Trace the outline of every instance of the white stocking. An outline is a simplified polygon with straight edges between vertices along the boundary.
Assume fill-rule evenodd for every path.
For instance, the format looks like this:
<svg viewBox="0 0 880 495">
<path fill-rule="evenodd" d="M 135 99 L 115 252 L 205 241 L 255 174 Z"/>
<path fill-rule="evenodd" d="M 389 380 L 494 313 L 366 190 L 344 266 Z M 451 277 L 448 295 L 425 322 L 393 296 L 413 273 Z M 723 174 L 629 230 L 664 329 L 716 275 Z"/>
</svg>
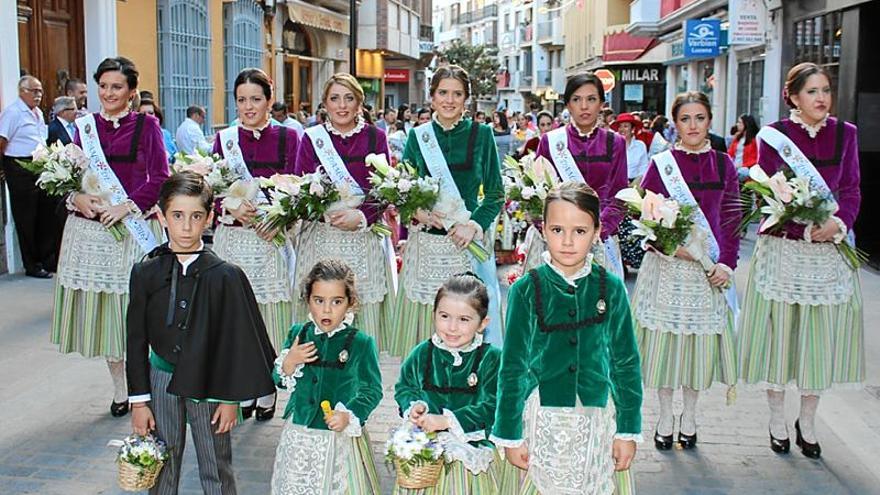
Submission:
<svg viewBox="0 0 880 495">
<path fill-rule="evenodd" d="M 815 426 L 815 417 L 819 400 L 819 396 L 815 395 L 801 395 L 799 423 L 803 440 L 809 443 L 816 443 Z"/>
<path fill-rule="evenodd" d="M 244 408 L 246 407 L 250 407 L 254 406 L 254 399 L 249 399 L 251 400 L 248 400 L 240 402 L 240 407 Z"/>
<path fill-rule="evenodd" d="M 106 361 L 110 372 L 114 387 L 114 397 L 113 401 L 116 403 L 125 403 L 128 399 L 125 369 L 125 364 L 124 360 L 119 360 L 112 358 L 107 358 Z"/>
<path fill-rule="evenodd" d="M 680 427 L 680 432 L 686 435 L 692 435 L 696 433 L 696 422 L 695 418 L 697 401 L 699 396 L 699 391 L 693 389 L 688 387 L 682 387 L 683 397 L 683 410 Z"/>
<path fill-rule="evenodd" d="M 275 402 L 275 393 L 258 398 L 256 402 L 256 406 L 262 408 L 270 408 Z"/>
<path fill-rule="evenodd" d="M 769 389 L 767 391 L 767 398 L 770 411 L 770 421 L 769 426 L 770 434 L 775 438 L 781 440 L 789 438 L 787 428 L 784 408 L 785 398 L 785 391 L 780 391 Z"/>
<path fill-rule="evenodd" d="M 657 426 L 657 434 L 664 436 L 670 436 L 673 432 L 673 390 L 670 388 L 658 388 L 658 395 L 660 406 L 660 414 Z"/>
</svg>

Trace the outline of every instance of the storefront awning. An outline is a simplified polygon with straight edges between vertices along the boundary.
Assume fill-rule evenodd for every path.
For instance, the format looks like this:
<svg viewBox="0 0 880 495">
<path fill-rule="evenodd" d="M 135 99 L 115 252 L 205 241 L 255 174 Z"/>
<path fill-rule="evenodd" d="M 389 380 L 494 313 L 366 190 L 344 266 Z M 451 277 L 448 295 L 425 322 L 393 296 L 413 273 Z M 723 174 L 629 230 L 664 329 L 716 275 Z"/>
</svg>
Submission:
<svg viewBox="0 0 880 495">
<path fill-rule="evenodd" d="M 604 47 L 602 59 L 605 63 L 612 62 L 629 62 L 636 61 L 652 48 L 658 44 L 658 40 L 654 38 L 634 36 L 625 32 L 610 34 L 606 34 L 604 38 Z"/>
<path fill-rule="evenodd" d="M 288 0 L 288 15 L 293 22 L 305 25 L 314 28 L 339 33 L 345 35 L 349 35 L 349 17 L 323 8 L 314 6 L 295 0 Z"/>
</svg>

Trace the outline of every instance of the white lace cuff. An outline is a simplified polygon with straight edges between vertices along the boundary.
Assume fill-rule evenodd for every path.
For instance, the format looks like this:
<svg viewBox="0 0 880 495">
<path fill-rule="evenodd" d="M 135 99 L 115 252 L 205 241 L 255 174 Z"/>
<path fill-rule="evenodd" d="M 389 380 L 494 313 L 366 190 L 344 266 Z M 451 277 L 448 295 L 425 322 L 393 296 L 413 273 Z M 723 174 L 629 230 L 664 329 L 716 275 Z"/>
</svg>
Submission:
<svg viewBox="0 0 880 495">
<path fill-rule="evenodd" d="M 349 424 L 342 433 L 350 437 L 359 437 L 363 434 L 361 420 L 351 411 L 344 406 L 340 401 L 335 406 L 334 411 L 338 413 L 347 413 L 350 418 Z"/>
<path fill-rule="evenodd" d="M 360 217 L 360 220 L 357 227 L 357 232 L 361 232 L 365 231 L 368 227 L 368 221 L 364 212 L 360 210 L 356 210 Z"/>
<path fill-rule="evenodd" d="M 290 375 L 286 375 L 283 370 L 283 363 L 290 350 L 289 348 L 281 351 L 279 355 L 274 362 L 274 367 L 277 374 L 280 377 L 281 387 L 292 393 L 295 389 L 296 383 L 296 379 L 303 377 L 303 369 L 305 365 L 304 363 L 298 364 Z"/>
<path fill-rule="evenodd" d="M 67 210 L 71 212 L 79 212 L 79 211 L 74 202 L 73 203 L 74 196 L 79 193 L 73 192 L 69 194 L 68 194 L 65 200 L 65 205 Z"/>
<path fill-rule="evenodd" d="M 632 441 L 638 443 L 643 443 L 643 438 L 642 434 L 618 433 L 614 435 L 614 439 L 617 440 Z"/>
<path fill-rule="evenodd" d="M 835 244 L 841 243 L 846 237 L 848 233 L 848 229 L 846 225 L 839 217 L 835 216 L 831 216 L 830 219 L 836 223 L 839 228 L 839 233 L 835 234 L 832 240 Z"/>
<path fill-rule="evenodd" d="M 734 274 L 734 270 L 725 264 L 721 263 L 717 263 L 716 266 L 727 274 L 729 278 L 732 278 Z"/>
<path fill-rule="evenodd" d="M 402 419 L 408 421 L 413 408 L 417 405 L 424 405 L 426 414 L 428 410 L 428 404 L 424 401 L 418 400 L 416 401 L 412 401 L 407 409 L 402 413 Z"/>
<path fill-rule="evenodd" d="M 524 439 L 514 440 L 503 439 L 495 436 L 496 435 L 490 435 L 489 440 L 494 443 L 497 447 L 512 448 L 516 448 L 520 447 L 524 444 L 525 440 Z"/>
<path fill-rule="evenodd" d="M 484 440 L 486 438 L 485 431 L 477 431 L 466 433 L 455 415 L 452 411 L 444 408 L 442 415 L 448 420 L 449 424 L 448 431 L 458 440 L 464 442 L 468 442 Z"/>
</svg>

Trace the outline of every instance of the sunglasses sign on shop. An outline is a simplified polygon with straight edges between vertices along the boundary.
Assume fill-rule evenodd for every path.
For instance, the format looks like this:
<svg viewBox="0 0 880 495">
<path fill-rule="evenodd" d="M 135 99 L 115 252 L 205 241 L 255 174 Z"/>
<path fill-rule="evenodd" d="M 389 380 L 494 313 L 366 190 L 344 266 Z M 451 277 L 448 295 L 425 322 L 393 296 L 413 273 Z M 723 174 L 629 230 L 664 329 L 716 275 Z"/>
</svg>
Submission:
<svg viewBox="0 0 880 495">
<path fill-rule="evenodd" d="M 717 19 L 707 19 L 703 20 L 695 19 L 691 19 L 684 22 L 684 58 L 697 57 L 714 57 L 720 55 L 721 49 L 721 21 Z"/>
</svg>

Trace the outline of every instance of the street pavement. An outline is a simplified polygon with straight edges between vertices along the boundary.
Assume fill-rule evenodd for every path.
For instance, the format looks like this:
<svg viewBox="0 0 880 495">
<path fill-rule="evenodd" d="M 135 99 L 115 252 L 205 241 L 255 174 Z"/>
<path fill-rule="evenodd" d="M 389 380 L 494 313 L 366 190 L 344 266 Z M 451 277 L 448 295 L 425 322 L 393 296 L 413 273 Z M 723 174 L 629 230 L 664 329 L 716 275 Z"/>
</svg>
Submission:
<svg viewBox="0 0 880 495">
<path fill-rule="evenodd" d="M 655 394 L 645 393 L 644 434 L 634 465 L 638 494 L 880 494 L 880 305 L 880 275 L 863 269 L 861 275 L 864 294 L 868 377 L 864 391 L 830 391 L 820 402 L 817 428 L 824 455 L 818 462 L 801 456 L 792 439 L 792 454 L 776 455 L 768 447 L 767 425 L 768 415 L 763 392 L 738 388 L 736 404 L 726 405 L 726 387 L 717 386 L 701 396 L 698 412 L 699 447 L 692 451 L 654 451 L 652 435 L 658 412 Z M 104 362 L 98 359 L 88 360 L 76 355 L 60 355 L 48 339 L 52 305 L 52 282 L 10 275 L 0 277 L 0 422 L 0 494 L 123 494 L 115 482 L 114 450 L 105 446 L 110 439 L 122 439 L 130 430 L 130 417 L 115 419 L 108 414 L 113 388 Z M 233 459 L 240 494 L 268 494 L 275 449 L 283 423 L 279 416 L 287 397 L 280 395 L 278 417 L 266 423 L 247 422 L 233 431 Z M 383 355 L 382 370 L 385 398 L 368 423 L 384 493 L 390 493 L 393 475 L 383 464 L 382 448 L 389 429 L 395 424 L 397 409 L 392 397 L 399 361 Z M 180 489 L 183 494 L 201 494 L 193 449 L 186 450 Z M 791 431 L 797 411 L 797 397 L 789 393 L 787 409 Z M 740 291 L 744 288 L 748 260 L 743 260 L 736 272 Z M 745 241 L 741 252 L 751 254 L 753 242 Z M 676 395 L 676 412 L 681 410 L 680 397 Z"/>
</svg>

